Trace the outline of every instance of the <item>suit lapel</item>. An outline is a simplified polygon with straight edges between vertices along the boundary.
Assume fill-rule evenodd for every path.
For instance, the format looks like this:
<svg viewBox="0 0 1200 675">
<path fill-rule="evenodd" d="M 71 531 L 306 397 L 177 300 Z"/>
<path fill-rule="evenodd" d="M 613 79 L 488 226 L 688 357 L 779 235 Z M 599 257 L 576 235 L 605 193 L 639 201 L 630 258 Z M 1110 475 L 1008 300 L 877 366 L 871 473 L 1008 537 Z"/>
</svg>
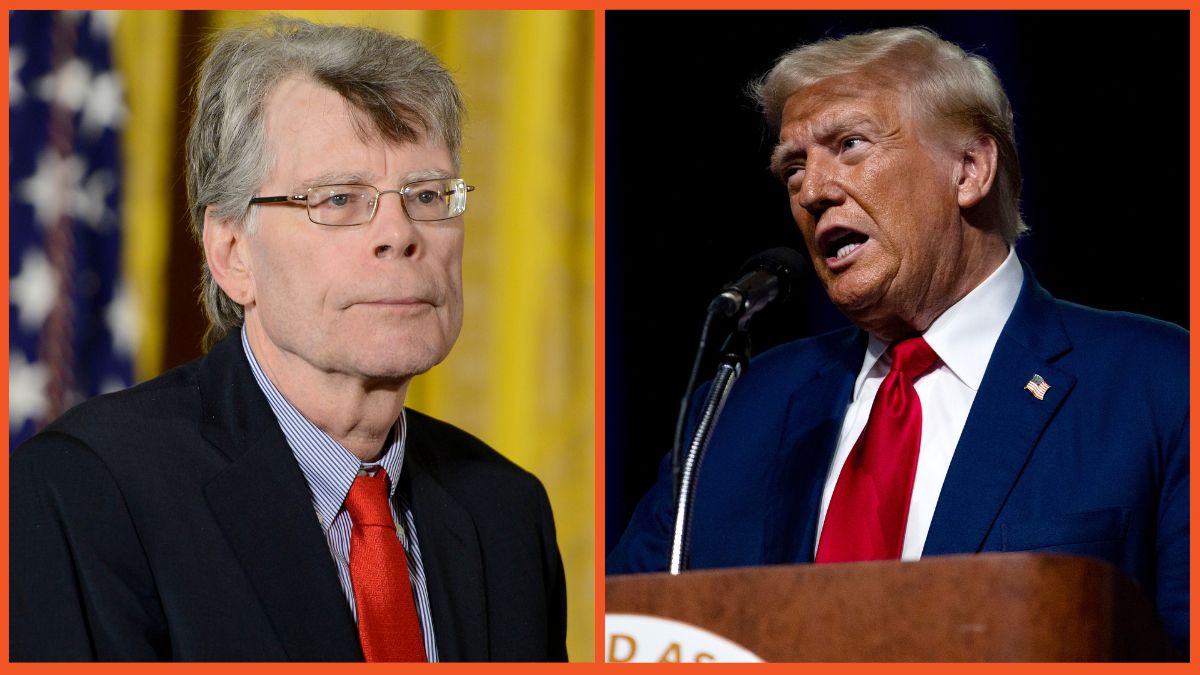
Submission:
<svg viewBox="0 0 1200 675">
<path fill-rule="evenodd" d="M 936 507 L 923 555 L 979 552 L 1040 437 L 1071 392 L 1077 378 L 1053 364 L 1072 346 L 1054 305 L 1054 300 L 1038 285 L 1026 267 L 1024 284 L 1019 299 L 996 345 L 957 446 Z M 1050 385 L 1042 401 L 1023 388 L 1036 373 Z"/>
<path fill-rule="evenodd" d="M 405 471 L 412 498 L 412 507 L 425 575 L 439 658 L 443 661 L 489 661 L 487 598 L 481 549 L 474 521 L 468 512 L 442 485 L 436 447 L 416 415 L 409 415 L 406 444 Z"/>
<path fill-rule="evenodd" d="M 848 328 L 819 362 L 819 366 L 808 380 L 794 383 L 795 389 L 789 400 L 784 436 L 781 440 L 782 455 L 779 490 L 780 498 L 774 501 L 783 514 L 778 524 L 772 522 L 768 528 L 766 561 L 772 563 L 812 562 L 824 483 L 835 451 L 839 434 L 856 377 L 861 367 L 866 344 L 866 333 Z"/>
<path fill-rule="evenodd" d="M 290 661 L 359 661 L 363 659 L 356 629 L 311 500 L 309 488 L 282 433 L 245 360 L 237 333 L 217 344 L 202 365 L 199 378 L 204 415 L 203 436 L 230 459 L 230 465 L 205 486 L 205 495 L 216 519 L 254 589 Z"/>
</svg>

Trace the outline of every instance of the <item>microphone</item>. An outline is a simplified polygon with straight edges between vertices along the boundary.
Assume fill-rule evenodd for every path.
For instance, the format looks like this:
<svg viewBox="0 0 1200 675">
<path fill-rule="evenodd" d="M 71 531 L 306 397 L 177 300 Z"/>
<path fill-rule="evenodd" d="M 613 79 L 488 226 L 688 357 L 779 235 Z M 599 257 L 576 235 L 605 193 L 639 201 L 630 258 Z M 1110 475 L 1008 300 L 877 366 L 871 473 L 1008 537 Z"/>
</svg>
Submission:
<svg viewBox="0 0 1200 675">
<path fill-rule="evenodd" d="M 740 280 L 724 287 L 719 295 L 710 303 L 685 391 L 680 401 L 672 448 L 672 470 L 675 499 L 680 495 L 683 468 L 680 462 L 684 429 L 691 398 L 695 388 L 702 361 L 706 353 L 710 333 L 719 317 L 738 319 L 737 328 L 739 332 L 745 329 L 746 322 L 756 313 L 775 300 L 784 300 L 798 281 L 806 266 L 806 260 L 796 249 L 779 247 L 764 251 L 751 257 L 742 267 Z M 749 345 L 744 339 L 740 343 L 748 355 Z"/>
<path fill-rule="evenodd" d="M 731 319 L 737 319 L 742 326 L 755 314 L 772 302 L 785 300 L 793 287 L 797 285 L 799 278 L 806 266 L 806 260 L 797 250 L 786 247 L 778 247 L 759 253 L 752 257 L 742 266 L 740 278 L 735 282 L 725 286 L 709 305 L 709 313 Z"/>
<path fill-rule="evenodd" d="M 672 575 L 677 575 L 686 567 L 690 536 L 693 503 L 699 466 L 715 425 L 730 389 L 748 365 L 750 349 L 746 324 L 752 316 L 775 300 L 785 300 L 806 267 L 805 257 L 792 248 L 781 247 L 768 250 L 751 257 L 743 266 L 737 281 L 724 287 L 709 306 L 687 387 L 680 402 L 671 457 L 674 501 L 676 508 L 671 551 L 668 569 Z M 717 374 L 697 416 L 697 426 L 685 460 L 682 456 L 682 440 L 689 404 L 706 349 L 710 330 L 719 318 L 737 319 L 736 329 L 726 342 L 719 360 Z"/>
</svg>

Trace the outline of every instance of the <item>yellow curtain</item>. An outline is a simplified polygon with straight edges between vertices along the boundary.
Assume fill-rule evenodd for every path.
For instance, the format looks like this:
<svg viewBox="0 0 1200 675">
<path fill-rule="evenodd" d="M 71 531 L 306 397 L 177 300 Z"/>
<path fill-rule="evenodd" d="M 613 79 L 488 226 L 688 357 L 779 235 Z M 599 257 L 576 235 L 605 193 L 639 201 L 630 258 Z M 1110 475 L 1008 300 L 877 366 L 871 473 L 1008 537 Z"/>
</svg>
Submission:
<svg viewBox="0 0 1200 675">
<path fill-rule="evenodd" d="M 182 159 L 173 155 L 176 126 L 181 123 L 180 102 L 174 98 L 178 61 L 176 50 L 180 28 L 180 13 L 171 11 L 121 12 L 114 38 L 114 62 L 125 84 L 128 115 L 122 138 L 122 225 L 125 231 L 122 254 L 122 271 L 139 308 L 138 345 L 134 366 L 135 380 L 142 381 L 158 374 L 162 367 L 165 327 L 164 320 L 166 296 L 163 280 L 166 274 L 172 203 L 172 182 L 182 174 Z"/>
<path fill-rule="evenodd" d="M 421 40 L 448 65 L 463 91 L 468 108 L 462 175 L 477 186 L 466 217 L 467 245 L 464 261 L 466 316 L 462 336 L 448 359 L 411 386 L 407 404 L 470 431 L 543 480 L 554 508 L 568 582 L 568 650 L 573 661 L 592 661 L 594 652 L 595 527 L 594 488 L 594 281 L 593 14 L 585 11 L 303 11 L 286 13 L 319 22 L 368 25 Z M 125 211 L 129 235 L 124 270 L 137 292 L 144 319 L 137 374 L 143 380 L 161 371 L 164 306 L 161 280 L 164 276 L 172 181 L 181 180 L 182 159 L 174 155 L 174 134 L 184 118 L 174 81 L 179 59 L 199 60 L 200 54 L 175 55 L 181 24 L 179 12 L 124 12 L 117 27 L 117 60 L 127 84 L 130 111 L 125 140 Z M 255 20 L 259 12 L 215 11 L 205 18 L 219 28 Z"/>
</svg>

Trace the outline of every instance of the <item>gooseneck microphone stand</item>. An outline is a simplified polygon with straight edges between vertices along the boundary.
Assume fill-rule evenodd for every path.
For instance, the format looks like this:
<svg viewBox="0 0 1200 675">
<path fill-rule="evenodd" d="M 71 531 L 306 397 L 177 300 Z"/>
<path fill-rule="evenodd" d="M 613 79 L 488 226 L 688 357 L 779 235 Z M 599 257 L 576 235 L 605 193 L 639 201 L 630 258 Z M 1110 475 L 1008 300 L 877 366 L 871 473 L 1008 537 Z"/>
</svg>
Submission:
<svg viewBox="0 0 1200 675">
<path fill-rule="evenodd" d="M 732 386 L 749 365 L 750 346 L 748 334 L 742 321 L 731 335 L 721 350 L 716 373 L 698 416 L 698 422 L 682 464 L 682 473 L 677 492 L 675 521 L 669 569 L 669 574 L 678 575 L 687 567 L 694 495 L 700 467 L 714 428 Z"/>
<path fill-rule="evenodd" d="M 734 383 L 749 366 L 750 344 L 746 326 L 751 317 L 770 303 L 783 301 L 806 265 L 803 255 L 791 248 L 779 247 L 754 255 L 744 266 L 737 281 L 724 287 L 709 305 L 687 387 L 681 401 L 671 453 L 671 473 L 676 510 L 669 569 L 670 574 L 679 575 L 688 565 L 693 506 L 700 467 L 718 418 Z M 683 432 L 696 379 L 707 351 L 707 342 L 711 330 L 718 325 L 722 331 L 733 320 L 736 325 L 721 349 L 717 364 L 717 372 L 703 403 L 685 458 L 681 460 Z"/>
</svg>

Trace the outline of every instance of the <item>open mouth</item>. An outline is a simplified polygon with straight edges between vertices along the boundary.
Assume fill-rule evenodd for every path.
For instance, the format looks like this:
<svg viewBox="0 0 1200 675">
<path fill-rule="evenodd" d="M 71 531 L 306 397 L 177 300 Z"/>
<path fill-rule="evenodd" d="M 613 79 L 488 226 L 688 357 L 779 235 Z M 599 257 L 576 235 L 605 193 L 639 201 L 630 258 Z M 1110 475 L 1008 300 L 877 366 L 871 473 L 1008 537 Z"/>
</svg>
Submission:
<svg viewBox="0 0 1200 675">
<path fill-rule="evenodd" d="M 829 259 L 839 260 L 851 254 L 860 246 L 866 242 L 869 238 L 866 234 L 852 231 L 845 231 L 844 233 L 837 235 L 829 240 L 825 246 L 824 251 L 825 256 Z"/>
</svg>

